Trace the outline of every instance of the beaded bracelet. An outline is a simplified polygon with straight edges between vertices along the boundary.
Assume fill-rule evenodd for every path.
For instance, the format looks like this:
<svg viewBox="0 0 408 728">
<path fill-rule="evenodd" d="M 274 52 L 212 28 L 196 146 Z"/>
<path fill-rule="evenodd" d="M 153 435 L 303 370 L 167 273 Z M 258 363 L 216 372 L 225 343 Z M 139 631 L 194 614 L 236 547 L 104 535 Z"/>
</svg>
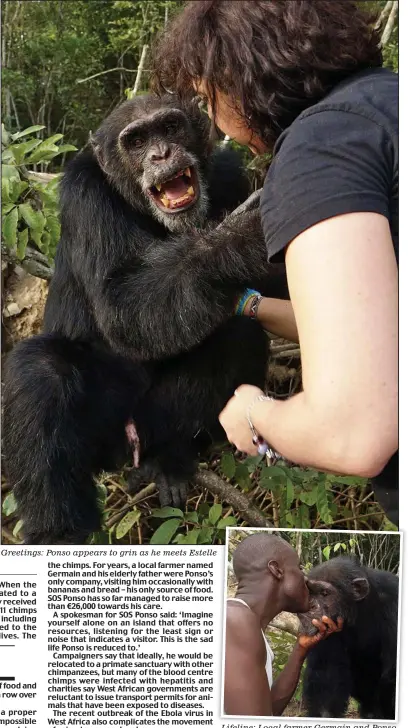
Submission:
<svg viewBox="0 0 408 728">
<path fill-rule="evenodd" d="M 261 294 L 257 294 L 259 295 L 254 296 L 251 302 L 249 312 L 249 317 L 256 320 L 258 311 L 259 305 L 263 297 Z"/>
<path fill-rule="evenodd" d="M 251 420 L 250 415 L 253 408 L 258 401 L 274 401 L 274 398 L 266 395 L 257 395 L 247 409 L 246 417 L 253 436 L 252 439 L 253 444 L 257 446 L 258 454 L 264 456 L 266 454 L 267 458 L 276 460 L 281 458 L 280 454 L 273 449 L 264 439 L 263 437 L 258 434 Z"/>
<path fill-rule="evenodd" d="M 260 296 L 259 292 L 253 289 L 246 289 L 242 295 L 239 299 L 237 303 L 234 311 L 235 315 L 243 315 L 246 306 L 249 300 L 253 297 Z"/>
</svg>

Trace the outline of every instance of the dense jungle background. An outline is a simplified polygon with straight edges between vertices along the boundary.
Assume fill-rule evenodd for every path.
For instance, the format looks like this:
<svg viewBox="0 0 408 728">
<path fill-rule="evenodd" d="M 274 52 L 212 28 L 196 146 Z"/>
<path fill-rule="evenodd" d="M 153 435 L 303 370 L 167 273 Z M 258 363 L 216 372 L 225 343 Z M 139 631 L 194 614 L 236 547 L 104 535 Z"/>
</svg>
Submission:
<svg viewBox="0 0 408 728">
<path fill-rule="evenodd" d="M 180 0 L 69 0 L 6 0 L 1 6 L 2 24 L 2 353 L 5 357 L 18 340 L 39 332 L 60 229 L 58 217 L 58 175 L 72 155 L 87 144 L 88 137 L 113 108 L 127 98 L 148 92 L 152 48 L 157 34 L 184 2 Z M 244 458 L 225 445 L 214 448 L 200 465 L 185 512 L 172 508 L 159 508 L 154 482 L 131 498 L 126 490 L 126 472 L 101 474 L 97 485 L 104 514 L 104 531 L 93 536 L 94 543 L 224 543 L 225 527 L 237 525 L 314 528 L 393 529 L 374 498 L 369 482 L 358 478 L 329 475 L 279 462 L 269 465 L 256 458 Z M 302 383 L 299 347 L 278 339 L 272 342 L 267 389 L 277 397 L 284 398 L 298 391 Z M 385 65 L 398 71 L 398 0 L 363 2 L 376 12 L 381 26 Z M 2 486 L 2 542 L 20 543 L 20 527 L 14 498 L 3 475 Z M 254 189 L 261 186 L 271 157 L 253 158 L 243 151 Z"/>
<path fill-rule="evenodd" d="M 392 572 L 398 576 L 400 569 L 400 538 L 398 534 L 355 533 L 347 532 L 328 532 L 280 531 L 279 535 L 287 541 L 297 552 L 301 565 L 306 573 L 313 567 L 340 555 L 355 556 L 366 567 Z M 300 624 L 297 616 L 283 611 L 270 624 L 266 633 L 267 638 L 270 643 L 275 656 L 274 665 L 274 680 L 286 665 L 295 643 Z M 227 543 L 228 551 L 228 569 L 225 587 L 225 599 L 235 596 L 237 584 L 232 565 L 233 554 L 239 543 L 252 533 L 259 533 L 250 529 L 230 529 Z M 298 685 L 294 694 L 283 714 L 285 716 L 298 717 L 306 715 L 302 701 L 304 664 Z M 345 718 L 358 720 L 359 715 L 357 702 L 351 697 Z"/>
</svg>

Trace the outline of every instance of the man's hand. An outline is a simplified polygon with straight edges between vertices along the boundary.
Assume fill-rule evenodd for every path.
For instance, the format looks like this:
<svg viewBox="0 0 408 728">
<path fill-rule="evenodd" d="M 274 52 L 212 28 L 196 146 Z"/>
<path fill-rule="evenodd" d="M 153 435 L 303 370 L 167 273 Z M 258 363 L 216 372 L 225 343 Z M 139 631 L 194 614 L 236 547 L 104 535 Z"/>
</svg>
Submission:
<svg viewBox="0 0 408 728">
<path fill-rule="evenodd" d="M 335 632 L 339 632 L 342 630 L 344 622 L 343 618 L 339 617 L 336 622 L 324 615 L 321 620 L 322 621 L 316 619 L 312 620 L 312 624 L 318 628 L 318 632 L 315 636 L 301 635 L 299 636 L 298 641 L 299 646 L 306 652 L 307 652 L 315 646 L 321 641 L 325 639 Z"/>
</svg>

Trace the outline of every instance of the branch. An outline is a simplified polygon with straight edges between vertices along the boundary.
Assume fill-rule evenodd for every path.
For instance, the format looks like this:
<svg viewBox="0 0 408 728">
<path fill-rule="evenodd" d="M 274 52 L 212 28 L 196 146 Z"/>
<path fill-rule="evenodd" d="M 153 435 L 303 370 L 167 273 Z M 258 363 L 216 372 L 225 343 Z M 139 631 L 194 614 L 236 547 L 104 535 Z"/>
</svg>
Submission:
<svg viewBox="0 0 408 728">
<path fill-rule="evenodd" d="M 140 86 L 141 76 L 145 62 L 146 57 L 149 46 L 146 43 L 143 47 L 140 59 L 138 68 L 135 82 L 132 93 L 133 97 L 136 94 Z"/>
<path fill-rule="evenodd" d="M 217 495 L 233 507 L 249 525 L 264 528 L 273 527 L 273 523 L 268 519 L 250 501 L 245 494 L 230 484 L 225 482 L 214 473 L 210 471 L 202 470 L 196 474 L 193 482 L 200 487 L 208 489 L 213 495 Z"/>
<path fill-rule="evenodd" d="M 300 623 L 299 619 L 296 614 L 285 612 L 281 612 L 274 618 L 270 624 L 273 627 L 282 631 L 284 631 L 296 637 L 298 636 L 300 628 Z"/>
<path fill-rule="evenodd" d="M 398 0 L 394 0 L 393 5 L 391 10 L 383 33 L 381 39 L 380 44 L 383 48 L 388 42 L 391 36 L 392 31 L 394 27 L 395 21 L 397 16 L 398 6 Z"/>
<path fill-rule="evenodd" d="M 77 84 L 86 82 L 102 75 L 112 72 L 119 71 L 123 71 L 133 73 L 137 73 L 138 69 L 130 69 L 123 67 L 118 66 L 120 67 L 116 67 L 106 70 L 102 71 L 85 78 L 81 79 L 77 79 L 76 82 Z"/>
<path fill-rule="evenodd" d="M 388 0 L 385 6 L 381 12 L 379 16 L 375 27 L 378 29 L 380 28 L 391 10 L 391 9 L 393 5 L 393 0 Z"/>
</svg>

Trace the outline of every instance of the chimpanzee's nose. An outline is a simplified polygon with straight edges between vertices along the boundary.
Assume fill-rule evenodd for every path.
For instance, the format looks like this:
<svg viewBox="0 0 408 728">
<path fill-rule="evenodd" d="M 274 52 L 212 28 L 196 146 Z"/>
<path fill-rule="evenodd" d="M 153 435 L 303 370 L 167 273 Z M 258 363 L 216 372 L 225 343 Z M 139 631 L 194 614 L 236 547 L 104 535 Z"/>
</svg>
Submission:
<svg viewBox="0 0 408 728">
<path fill-rule="evenodd" d="M 164 142 L 159 145 L 155 146 L 153 150 L 149 154 L 149 161 L 156 163 L 160 163 L 165 161 L 170 155 L 171 151 L 169 145 L 165 144 Z"/>
</svg>

